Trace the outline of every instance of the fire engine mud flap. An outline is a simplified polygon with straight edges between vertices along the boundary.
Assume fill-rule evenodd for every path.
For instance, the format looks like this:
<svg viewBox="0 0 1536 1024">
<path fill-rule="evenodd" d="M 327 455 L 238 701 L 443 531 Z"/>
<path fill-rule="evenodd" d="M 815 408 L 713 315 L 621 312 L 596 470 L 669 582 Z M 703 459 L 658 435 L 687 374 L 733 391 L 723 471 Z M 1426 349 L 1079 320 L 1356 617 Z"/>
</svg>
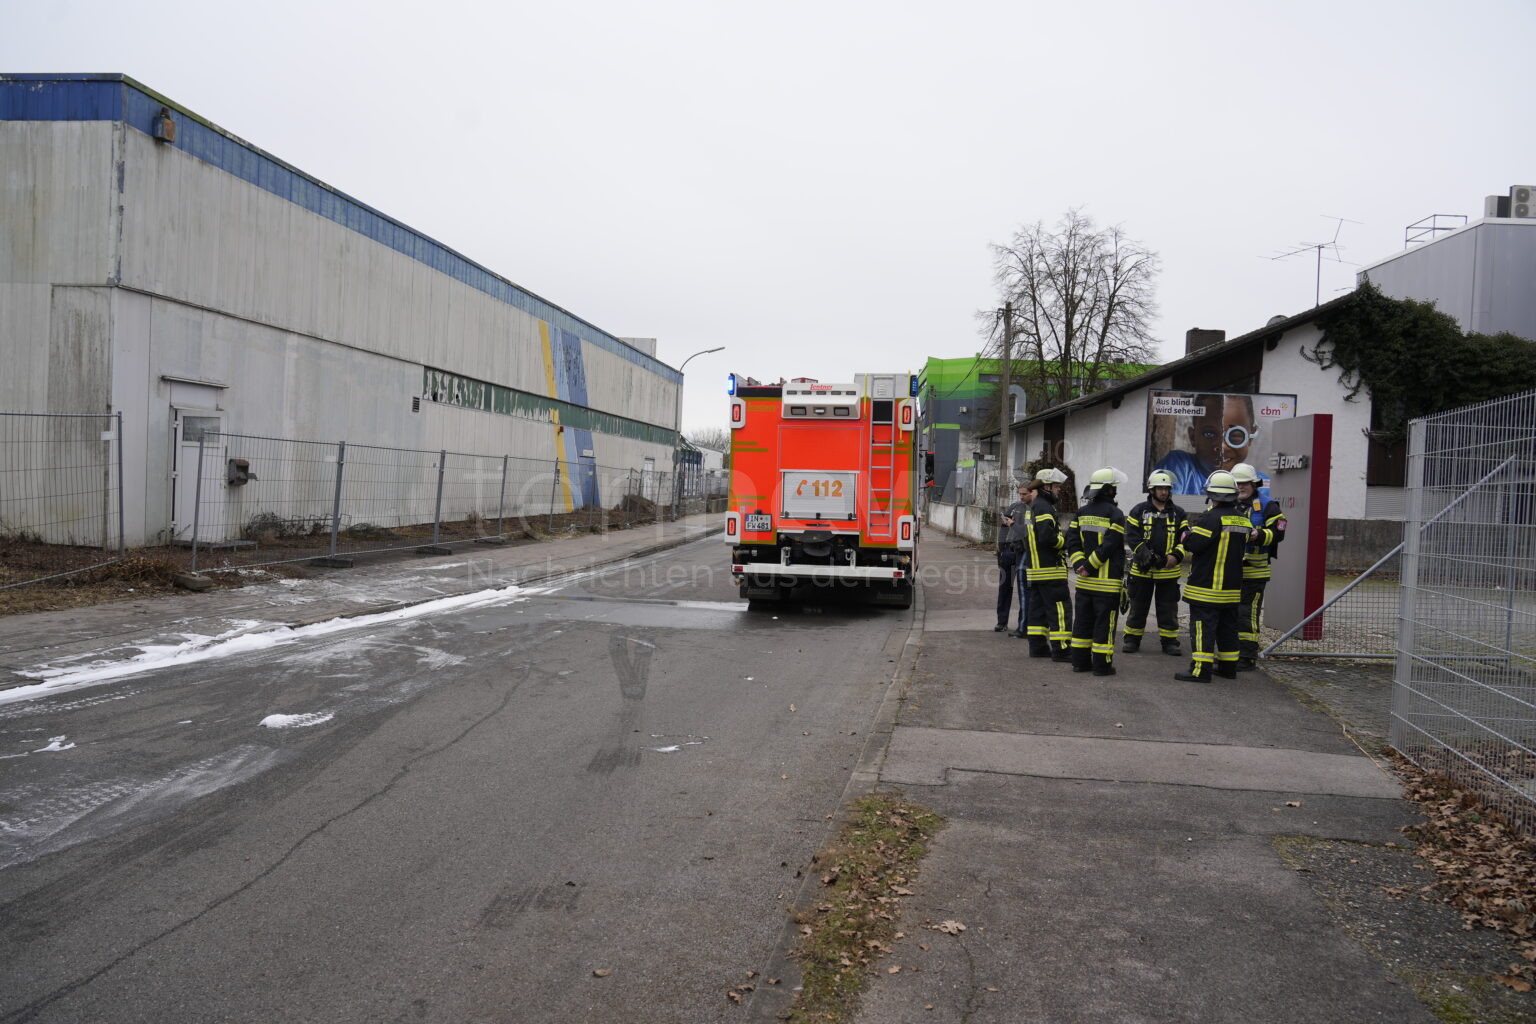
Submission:
<svg viewBox="0 0 1536 1024">
<path fill-rule="evenodd" d="M 910 608 L 913 600 L 913 586 L 909 583 L 890 585 L 884 585 L 873 587 L 872 603 L 884 607 Z"/>
</svg>

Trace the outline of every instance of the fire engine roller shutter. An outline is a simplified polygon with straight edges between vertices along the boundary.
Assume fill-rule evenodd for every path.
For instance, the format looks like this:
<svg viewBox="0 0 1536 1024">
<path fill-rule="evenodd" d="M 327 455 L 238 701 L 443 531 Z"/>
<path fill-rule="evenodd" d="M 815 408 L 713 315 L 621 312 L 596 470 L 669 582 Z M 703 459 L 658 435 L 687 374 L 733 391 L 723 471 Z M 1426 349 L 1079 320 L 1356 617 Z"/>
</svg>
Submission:
<svg viewBox="0 0 1536 1024">
<path fill-rule="evenodd" d="M 855 423 L 845 426 L 823 423 L 812 426 L 786 425 L 780 426 L 780 455 L 782 471 L 782 511 L 787 518 L 807 520 L 830 519 L 846 521 L 858 512 L 859 467 L 863 461 L 861 449 L 862 431 Z"/>
</svg>

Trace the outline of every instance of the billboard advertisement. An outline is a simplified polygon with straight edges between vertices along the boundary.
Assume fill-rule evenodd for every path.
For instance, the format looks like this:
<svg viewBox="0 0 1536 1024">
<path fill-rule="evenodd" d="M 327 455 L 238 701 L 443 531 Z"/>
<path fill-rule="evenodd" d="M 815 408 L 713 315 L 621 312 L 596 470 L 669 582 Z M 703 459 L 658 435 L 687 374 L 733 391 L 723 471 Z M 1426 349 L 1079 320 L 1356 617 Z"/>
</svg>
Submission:
<svg viewBox="0 0 1536 1024">
<path fill-rule="evenodd" d="M 1146 473 L 1154 469 L 1166 469 L 1175 476 L 1175 493 L 1195 495 L 1203 493 L 1205 479 L 1215 470 L 1229 470 L 1240 461 L 1251 464 L 1267 479 L 1271 450 L 1269 425 L 1296 416 L 1296 395 L 1196 392 L 1153 390 L 1148 392 L 1148 433 Z"/>
</svg>

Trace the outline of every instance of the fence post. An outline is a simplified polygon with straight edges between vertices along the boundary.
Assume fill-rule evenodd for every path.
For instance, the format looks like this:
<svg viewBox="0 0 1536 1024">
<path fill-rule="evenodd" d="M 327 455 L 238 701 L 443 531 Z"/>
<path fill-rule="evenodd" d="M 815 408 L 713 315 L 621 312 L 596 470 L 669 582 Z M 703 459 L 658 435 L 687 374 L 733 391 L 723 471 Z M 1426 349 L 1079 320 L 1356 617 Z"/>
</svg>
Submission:
<svg viewBox="0 0 1536 1024">
<path fill-rule="evenodd" d="M 553 473 L 547 521 L 546 533 L 553 534 L 553 511 L 560 478 L 560 461 L 556 458 L 553 462 Z"/>
<path fill-rule="evenodd" d="M 104 553 L 110 549 L 111 491 L 111 450 L 110 429 L 99 433 L 100 440 L 103 445 L 102 456 L 102 485 L 100 497 L 101 503 L 101 541 L 100 546 Z"/>
<path fill-rule="evenodd" d="M 205 436 L 199 433 L 198 463 L 195 478 L 194 505 L 193 510 L 191 568 L 191 573 L 196 576 L 198 565 L 198 546 L 199 540 L 202 476 L 204 457 Z"/>
<path fill-rule="evenodd" d="M 1506 664 L 1510 664 L 1513 657 L 1512 627 L 1513 623 L 1514 601 L 1518 578 L 1515 562 L 1516 548 L 1516 535 L 1515 526 L 1518 520 L 1514 512 L 1516 493 L 1507 492 L 1502 503 L 1503 521 L 1502 525 L 1507 538 L 1506 547 L 1506 575 L 1504 585 L 1506 600 L 1506 628 L 1503 655 Z"/>
<path fill-rule="evenodd" d="M 442 518 L 442 502 L 447 450 L 440 450 L 439 457 L 434 516 L 434 526 L 432 542 L 432 546 L 436 547 L 439 543 Z"/>
<path fill-rule="evenodd" d="M 342 491 L 346 441 L 339 441 L 337 445 L 336 468 L 333 495 L 332 521 L 328 557 L 332 559 L 336 558 L 338 553 L 340 503 Z"/>
<path fill-rule="evenodd" d="M 118 543 L 118 560 L 126 559 L 126 528 L 125 519 L 124 478 L 123 474 L 124 460 L 123 448 L 124 442 L 122 411 L 115 413 L 116 422 L 117 468 L 117 507 L 119 532 Z"/>
<path fill-rule="evenodd" d="M 1389 741 L 1396 750 L 1403 751 L 1407 744 L 1417 639 L 1416 635 L 1420 556 L 1424 523 L 1424 502 L 1427 426 L 1423 418 L 1410 420 L 1408 427 L 1406 468 L 1407 504 L 1399 579 L 1399 620 L 1397 634 L 1397 652 L 1389 715 Z"/>
<path fill-rule="evenodd" d="M 509 455 L 504 454 L 502 461 L 502 466 L 498 505 L 498 538 L 505 538 L 504 520 L 505 516 L 505 493 L 509 462 Z"/>
</svg>

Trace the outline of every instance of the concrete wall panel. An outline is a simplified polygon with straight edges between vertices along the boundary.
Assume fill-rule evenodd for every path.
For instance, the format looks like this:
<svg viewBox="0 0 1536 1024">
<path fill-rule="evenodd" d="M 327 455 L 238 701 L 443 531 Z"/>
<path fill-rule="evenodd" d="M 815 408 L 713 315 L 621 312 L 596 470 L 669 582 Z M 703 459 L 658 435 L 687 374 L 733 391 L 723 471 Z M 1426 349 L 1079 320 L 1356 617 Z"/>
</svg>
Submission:
<svg viewBox="0 0 1536 1024">
<path fill-rule="evenodd" d="M 127 134 L 124 284 L 259 323 L 383 356 L 429 366 L 537 394 L 548 395 L 537 318 L 291 202 L 136 133 Z M 597 346 L 583 342 L 594 408 L 670 427 L 675 389 L 671 382 Z"/>
<path fill-rule="evenodd" d="M 0 249 L 0 363 L 8 371 L 0 375 L 0 409 L 66 412 L 99 411 L 99 404 L 87 409 L 59 408 L 48 404 L 52 396 L 74 401 L 73 385 L 52 386 L 49 380 L 50 359 L 45 353 L 51 334 L 52 284 L 106 284 L 114 272 L 114 246 L 118 220 L 112 170 L 117 133 L 110 123 L 41 123 L 0 121 Z"/>
</svg>

